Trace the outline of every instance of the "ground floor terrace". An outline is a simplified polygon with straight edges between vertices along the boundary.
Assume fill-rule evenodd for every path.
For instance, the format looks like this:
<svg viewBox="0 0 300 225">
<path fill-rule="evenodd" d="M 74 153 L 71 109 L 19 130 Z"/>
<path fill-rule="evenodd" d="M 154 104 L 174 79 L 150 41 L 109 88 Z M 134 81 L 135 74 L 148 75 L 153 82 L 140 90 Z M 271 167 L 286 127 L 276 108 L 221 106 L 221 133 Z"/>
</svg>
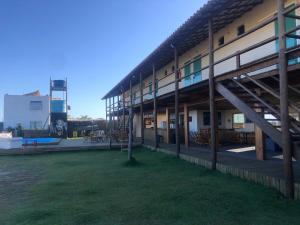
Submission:
<svg viewBox="0 0 300 225">
<path fill-rule="evenodd" d="M 247 224 L 258 225 L 262 224 L 283 225 L 298 224 L 300 207 L 299 201 L 289 201 L 282 197 L 277 191 L 228 175 L 198 167 L 172 156 L 142 148 L 134 148 L 133 152 L 136 162 L 132 164 L 127 164 L 127 153 L 119 151 L 90 151 L 15 157 L 7 156 L 0 158 L 0 224 L 6 225 L 45 224 L 54 224 L 67 225 L 71 224 L 102 225 L 144 225 L 154 224 L 161 225 L 232 224 Z"/>
<path fill-rule="evenodd" d="M 132 104 L 132 107 L 122 107 L 122 100 L 115 102 L 108 112 L 109 121 L 108 126 L 108 134 L 120 129 L 126 133 L 132 125 L 132 133 L 133 139 L 144 144 L 148 144 L 156 149 L 162 147 L 175 153 L 179 158 L 180 154 L 199 157 L 211 161 L 200 164 L 212 168 L 220 163 L 221 156 L 232 157 L 228 162 L 232 168 L 243 168 L 248 173 L 249 168 L 255 169 L 259 165 L 264 165 L 256 172 L 273 171 L 269 173 L 278 178 L 274 185 L 268 185 L 276 188 L 283 193 L 285 192 L 284 161 L 284 153 L 281 148 L 283 139 L 281 134 L 282 124 L 279 113 L 280 101 L 278 94 L 279 89 L 278 72 L 275 68 L 275 70 L 252 75 L 239 76 L 231 79 L 217 78 L 213 101 L 215 115 L 213 120 L 211 113 L 212 100 L 209 94 L 210 89 L 209 81 L 205 81 L 191 85 L 179 90 L 176 98 L 176 92 L 169 93 L 146 100 L 142 103 Z M 288 73 L 289 105 L 288 109 L 290 128 L 290 135 L 292 146 L 292 154 L 291 169 L 294 175 L 292 181 L 294 186 L 299 175 L 299 168 L 298 164 L 299 156 L 299 126 L 300 112 L 299 108 L 300 98 L 299 89 L 300 83 L 299 74 L 299 64 L 291 66 Z M 213 130 L 210 122 L 215 121 Z M 267 183 L 273 181 L 261 181 Z M 216 141 L 213 141 L 213 134 Z M 250 180 L 258 181 L 254 178 Z"/>
</svg>

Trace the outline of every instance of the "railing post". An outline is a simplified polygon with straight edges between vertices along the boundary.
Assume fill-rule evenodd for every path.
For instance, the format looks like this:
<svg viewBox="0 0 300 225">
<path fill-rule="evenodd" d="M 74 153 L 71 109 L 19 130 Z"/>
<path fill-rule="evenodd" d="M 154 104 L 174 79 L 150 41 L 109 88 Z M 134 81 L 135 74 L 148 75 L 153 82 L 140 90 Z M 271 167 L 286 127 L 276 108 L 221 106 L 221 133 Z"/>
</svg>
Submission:
<svg viewBox="0 0 300 225">
<path fill-rule="evenodd" d="M 285 24 L 284 7 L 284 0 L 277 0 L 278 12 L 278 22 L 279 32 L 278 36 L 279 44 L 279 53 L 278 60 L 280 83 L 280 103 L 281 125 L 282 139 L 283 159 L 284 165 L 285 183 L 286 189 L 285 196 L 290 199 L 294 198 L 294 180 L 293 169 L 292 154 L 292 150 L 291 139 L 289 131 L 289 123 L 290 123 L 289 119 L 288 98 L 288 81 L 287 66 L 286 45 L 286 39 L 285 32 L 286 28 Z"/>
<path fill-rule="evenodd" d="M 144 117 L 143 102 L 143 88 L 142 73 L 140 73 L 140 115 L 141 119 L 140 117 L 141 121 L 140 121 L 141 123 L 141 144 L 144 144 Z"/>
<path fill-rule="evenodd" d="M 128 147 L 128 160 L 132 160 L 132 135 L 133 137 L 132 132 L 132 127 L 133 129 L 132 122 L 133 122 L 132 119 L 133 104 L 132 97 L 132 82 L 130 78 L 130 98 L 129 115 L 129 130 Z"/>
<path fill-rule="evenodd" d="M 209 36 L 209 96 L 210 108 L 210 112 L 211 140 L 212 161 L 212 169 L 214 170 L 216 169 L 217 157 L 217 153 L 216 132 L 217 132 L 216 125 L 217 127 L 216 120 L 216 114 L 215 95 L 215 91 L 214 70 L 214 55 L 213 48 L 214 50 L 213 27 L 213 23 L 211 19 L 208 24 Z"/>
<path fill-rule="evenodd" d="M 240 54 L 238 50 L 236 57 L 236 63 L 237 69 L 240 69 L 241 65 L 240 58 Z"/>
<path fill-rule="evenodd" d="M 175 126 L 176 130 L 175 130 L 176 148 L 176 156 L 179 157 L 180 153 L 180 146 L 179 129 L 179 71 L 178 58 L 178 54 L 176 46 L 174 46 L 174 58 L 175 66 L 174 64 L 175 70 Z"/>
<path fill-rule="evenodd" d="M 157 124 L 157 98 L 156 94 L 157 90 L 156 83 L 156 71 L 154 63 L 153 66 L 153 75 L 152 79 L 153 91 L 153 109 L 154 125 L 154 131 L 155 149 L 158 148 L 158 141 Z"/>
</svg>

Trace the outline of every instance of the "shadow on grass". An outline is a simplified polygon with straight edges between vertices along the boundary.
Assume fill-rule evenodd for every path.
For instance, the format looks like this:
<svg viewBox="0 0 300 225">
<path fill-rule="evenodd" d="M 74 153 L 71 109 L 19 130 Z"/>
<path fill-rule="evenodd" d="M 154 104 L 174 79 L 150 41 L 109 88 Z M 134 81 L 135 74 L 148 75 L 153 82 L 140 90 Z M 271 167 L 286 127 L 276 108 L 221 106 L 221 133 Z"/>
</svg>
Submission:
<svg viewBox="0 0 300 225">
<path fill-rule="evenodd" d="M 142 163 L 138 161 L 133 157 L 131 160 L 127 160 L 126 162 L 122 163 L 122 166 L 125 167 L 138 167 L 143 166 L 143 163 Z"/>
</svg>

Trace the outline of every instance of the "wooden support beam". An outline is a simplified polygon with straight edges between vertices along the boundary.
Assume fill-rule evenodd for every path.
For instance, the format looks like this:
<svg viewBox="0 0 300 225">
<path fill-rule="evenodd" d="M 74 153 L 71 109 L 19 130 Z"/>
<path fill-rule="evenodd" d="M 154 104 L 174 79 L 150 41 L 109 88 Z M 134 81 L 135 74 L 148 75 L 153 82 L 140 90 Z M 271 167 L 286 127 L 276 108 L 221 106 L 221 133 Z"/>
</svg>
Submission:
<svg viewBox="0 0 300 225">
<path fill-rule="evenodd" d="M 122 92 L 122 106 L 123 104 L 122 113 L 122 121 L 123 125 L 122 123 L 123 129 L 124 135 L 126 132 L 126 123 L 125 119 L 126 121 L 125 114 L 125 93 L 123 89 Z"/>
<path fill-rule="evenodd" d="M 119 99 L 120 96 L 118 94 L 117 99 L 117 129 L 119 129 L 120 115 L 120 103 L 119 105 L 120 101 L 120 97 Z"/>
<path fill-rule="evenodd" d="M 111 98 L 113 99 L 112 108 L 112 112 L 113 116 L 112 117 L 112 126 L 113 128 L 111 129 L 115 130 L 115 97 Z"/>
<path fill-rule="evenodd" d="M 168 106 L 166 109 L 166 134 L 167 132 L 166 137 L 166 143 L 169 144 L 170 144 L 170 114 Z"/>
<path fill-rule="evenodd" d="M 255 123 L 275 142 L 280 146 L 282 146 L 282 144 L 281 133 L 263 118 L 259 115 L 251 108 L 233 93 L 223 85 L 217 82 L 216 86 L 216 90 L 222 95 L 232 104 L 238 109 L 245 114 L 245 116 Z"/>
<path fill-rule="evenodd" d="M 108 110 L 107 105 L 107 99 L 105 99 L 105 121 L 106 125 L 105 123 L 106 133 L 107 136 L 108 126 L 108 122 L 107 117 L 108 119 L 107 110 Z"/>
<path fill-rule="evenodd" d="M 214 68 L 214 47 L 213 40 L 214 42 L 213 31 L 213 24 L 212 20 L 210 20 L 208 25 L 209 35 L 209 95 L 210 113 L 211 141 L 212 161 L 212 169 L 214 170 L 216 169 L 217 157 L 217 140 L 216 136 L 217 128 L 216 115 L 215 92 Z"/>
<path fill-rule="evenodd" d="M 112 114 L 111 109 L 111 98 L 109 98 L 109 147 L 111 150 L 112 144 L 112 122 L 111 124 L 112 117 L 111 112 Z"/>
<path fill-rule="evenodd" d="M 144 144 L 144 117 L 143 102 L 143 88 L 142 73 L 140 73 L 140 102 L 141 100 L 140 105 L 140 116 L 141 122 L 140 120 L 141 126 L 141 144 Z"/>
<path fill-rule="evenodd" d="M 255 124 L 255 144 L 256 156 L 257 160 L 258 160 L 262 161 L 266 159 L 266 155 L 265 142 L 266 140 L 265 135 L 263 131 L 260 127 Z M 262 109 L 258 111 L 258 114 L 259 112 L 264 119 L 264 110 Z"/>
<path fill-rule="evenodd" d="M 153 111 L 154 127 L 154 138 L 155 142 L 154 147 L 157 148 L 158 148 L 158 138 L 157 121 L 157 99 L 156 92 L 157 94 L 156 75 L 156 71 L 155 66 L 154 64 L 152 68 L 153 70 L 152 82 L 153 88 Z"/>
<path fill-rule="evenodd" d="M 180 153 L 180 146 L 179 121 L 179 67 L 178 54 L 176 46 L 172 46 L 174 47 L 174 60 L 175 66 L 174 64 L 175 70 L 175 130 L 176 148 L 176 156 L 179 157 Z"/>
<path fill-rule="evenodd" d="M 285 183 L 286 191 L 285 196 L 290 199 L 294 198 L 294 178 L 293 171 L 292 152 L 292 148 L 291 139 L 289 131 L 290 127 L 288 103 L 288 88 L 287 65 L 288 67 L 286 52 L 286 39 L 285 32 L 286 28 L 284 12 L 284 0 L 277 0 L 278 14 L 278 22 L 279 32 L 278 36 L 279 46 L 279 54 L 278 59 L 280 86 L 280 101 L 281 123 L 282 140 L 283 158 L 284 165 Z"/>
<path fill-rule="evenodd" d="M 132 82 L 130 78 L 130 98 L 129 115 L 129 129 L 128 146 L 128 159 L 129 161 L 132 160 L 132 145 L 133 133 L 132 129 L 133 131 L 133 114 L 132 116 L 133 112 L 133 101 L 132 96 L 133 98 L 132 91 Z"/>
<path fill-rule="evenodd" d="M 187 105 L 185 102 L 184 107 L 184 132 L 185 142 L 185 146 L 188 147 L 190 146 L 189 137 L 189 110 Z"/>
<path fill-rule="evenodd" d="M 256 156 L 257 160 L 258 160 L 262 161 L 266 159 L 265 156 L 265 136 L 262 130 L 259 126 L 255 125 L 255 144 Z"/>
</svg>

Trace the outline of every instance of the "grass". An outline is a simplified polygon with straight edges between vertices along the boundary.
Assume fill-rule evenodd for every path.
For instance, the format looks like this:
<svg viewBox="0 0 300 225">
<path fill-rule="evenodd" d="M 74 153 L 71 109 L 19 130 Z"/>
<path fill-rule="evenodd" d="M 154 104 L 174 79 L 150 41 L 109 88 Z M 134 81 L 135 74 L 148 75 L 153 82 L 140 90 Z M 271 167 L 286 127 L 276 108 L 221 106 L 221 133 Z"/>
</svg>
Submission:
<svg viewBox="0 0 300 225">
<path fill-rule="evenodd" d="M 233 177 L 204 169 L 167 155 L 138 148 L 135 152 L 136 163 L 126 163 L 127 155 L 118 151 L 106 152 L 85 152 L 53 154 L 32 156 L 4 157 L 0 158 L 0 185 L 0 224 L 7 225 L 120 225 L 122 224 L 135 225 L 197 225 L 201 224 L 220 225 L 224 224 L 263 225 L 292 225 L 300 223 L 300 202 L 284 200 L 277 191 Z"/>
</svg>

